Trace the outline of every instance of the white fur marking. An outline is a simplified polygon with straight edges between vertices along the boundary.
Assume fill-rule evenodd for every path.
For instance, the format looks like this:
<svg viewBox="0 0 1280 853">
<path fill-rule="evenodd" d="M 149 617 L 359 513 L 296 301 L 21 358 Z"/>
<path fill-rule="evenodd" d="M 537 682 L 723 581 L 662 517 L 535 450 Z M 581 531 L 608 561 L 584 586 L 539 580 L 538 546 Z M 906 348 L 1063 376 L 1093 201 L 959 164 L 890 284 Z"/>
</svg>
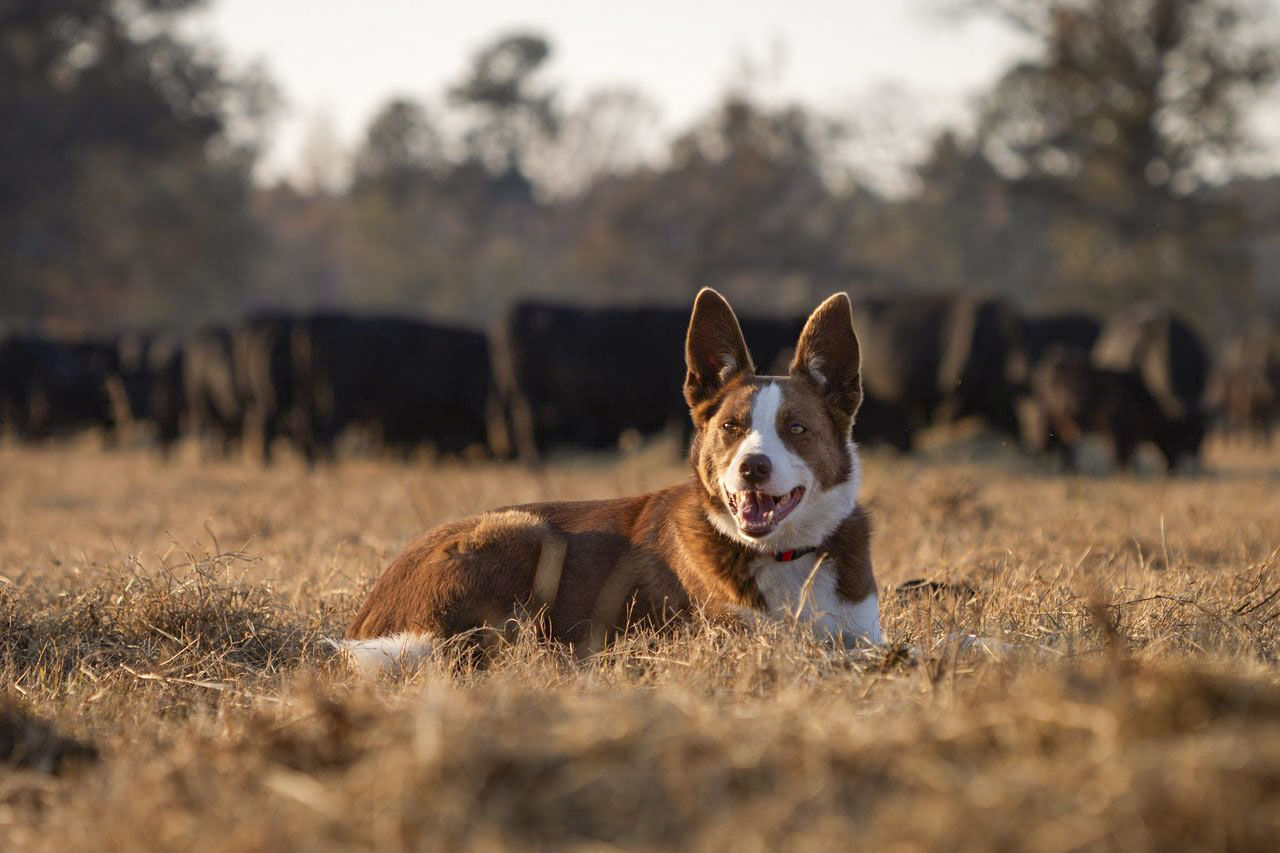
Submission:
<svg viewBox="0 0 1280 853">
<path fill-rule="evenodd" d="M 757 587 L 766 600 L 770 614 L 778 618 L 793 618 L 810 625 L 821 639 L 833 639 L 847 644 L 862 641 L 877 644 L 882 643 L 877 594 L 873 592 L 859 602 L 846 602 L 837 593 L 836 569 L 830 558 L 810 554 L 793 561 L 780 562 L 768 556 L 756 560 L 754 575 Z"/>
<path fill-rule="evenodd" d="M 721 382 L 726 381 L 738 368 L 738 363 L 734 354 L 730 352 L 726 352 L 721 354 L 720 358 L 722 366 L 718 372 L 718 376 Z"/>
<path fill-rule="evenodd" d="M 361 640 L 347 640 L 331 641 L 355 670 L 366 676 L 388 671 L 410 671 L 429 655 L 433 649 L 434 639 L 427 635 L 405 632 L 392 635 Z"/>
<path fill-rule="evenodd" d="M 746 491 L 749 487 L 741 478 L 739 471 L 741 460 L 747 453 L 766 453 L 773 464 L 773 474 L 768 482 L 757 489 L 774 494 L 785 494 L 798 485 L 805 485 L 806 492 L 799 506 L 768 535 L 754 538 L 742 533 L 732 515 L 724 510 L 714 510 L 709 513 L 709 520 L 722 534 L 734 541 L 762 551 L 774 551 L 815 546 L 825 541 L 856 508 L 861 484 L 861 464 L 856 445 L 851 440 L 845 444 L 850 463 L 850 478 L 826 490 L 821 490 L 809 466 L 782 442 L 777 430 L 777 419 L 783 396 L 781 386 L 772 382 L 760 387 L 753 402 L 751 427 L 728 466 L 719 476 L 721 489 L 730 492 Z"/>
<path fill-rule="evenodd" d="M 821 370 L 824 364 L 823 359 L 818 354 L 814 353 L 809 355 L 806 361 L 806 368 L 811 377 L 821 386 L 825 387 L 827 383 L 826 379 Z"/>
<path fill-rule="evenodd" d="M 804 486 L 807 491 L 812 489 L 814 477 L 804 460 L 790 450 L 783 442 L 777 430 L 777 421 L 783 398 L 781 386 L 771 382 L 758 388 L 753 403 L 750 429 L 740 443 L 726 470 L 721 473 L 721 486 L 731 492 L 758 490 L 777 495 L 786 494 L 798 486 Z M 743 458 L 756 454 L 762 454 L 768 457 L 772 465 L 772 473 L 768 481 L 757 486 L 747 483 L 742 477 L 740 471 Z"/>
</svg>

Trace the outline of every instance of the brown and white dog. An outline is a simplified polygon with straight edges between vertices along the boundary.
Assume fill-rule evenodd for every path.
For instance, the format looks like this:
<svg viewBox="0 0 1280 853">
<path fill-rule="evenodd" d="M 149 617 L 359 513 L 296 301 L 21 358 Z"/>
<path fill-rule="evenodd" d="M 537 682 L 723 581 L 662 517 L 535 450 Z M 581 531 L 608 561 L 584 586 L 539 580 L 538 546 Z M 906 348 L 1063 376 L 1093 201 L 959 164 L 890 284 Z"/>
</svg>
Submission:
<svg viewBox="0 0 1280 853">
<path fill-rule="evenodd" d="M 408 545 L 376 584 L 341 645 L 359 668 L 382 669 L 424 656 L 439 641 L 481 628 L 500 628 L 519 613 L 540 613 L 549 636 L 588 651 L 600 648 L 611 634 L 632 624 L 665 625 L 671 618 L 699 610 L 711 619 L 795 618 L 837 643 L 881 642 L 877 592 L 871 565 L 869 520 L 858 504 L 861 467 L 850 429 L 861 401 L 860 354 L 847 295 L 829 297 L 806 321 L 787 377 L 757 376 L 736 316 L 721 294 L 704 288 L 695 301 L 687 337 L 685 394 L 696 430 L 689 451 L 694 475 L 685 483 L 643 496 L 610 500 L 546 503 L 499 509 L 436 527 Z"/>
</svg>

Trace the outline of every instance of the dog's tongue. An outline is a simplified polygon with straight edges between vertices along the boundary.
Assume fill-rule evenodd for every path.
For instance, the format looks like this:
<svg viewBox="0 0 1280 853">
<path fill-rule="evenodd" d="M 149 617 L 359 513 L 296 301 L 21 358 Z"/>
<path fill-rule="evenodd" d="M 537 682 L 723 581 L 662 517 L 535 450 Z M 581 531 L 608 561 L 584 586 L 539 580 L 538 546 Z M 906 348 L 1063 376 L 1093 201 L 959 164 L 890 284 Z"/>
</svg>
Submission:
<svg viewBox="0 0 1280 853">
<path fill-rule="evenodd" d="M 748 492 L 740 505 L 740 512 L 743 520 L 752 525 L 764 524 L 766 520 L 766 503 L 772 504 L 772 500 L 765 502 L 763 494 L 756 492 Z"/>
</svg>

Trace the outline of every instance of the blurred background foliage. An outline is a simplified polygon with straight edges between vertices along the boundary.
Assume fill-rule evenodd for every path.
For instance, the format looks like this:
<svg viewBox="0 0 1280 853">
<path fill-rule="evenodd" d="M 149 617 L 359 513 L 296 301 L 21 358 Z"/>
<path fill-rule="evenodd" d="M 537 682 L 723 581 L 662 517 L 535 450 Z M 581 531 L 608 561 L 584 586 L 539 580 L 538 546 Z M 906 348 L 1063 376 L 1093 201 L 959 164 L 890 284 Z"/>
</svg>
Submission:
<svg viewBox="0 0 1280 853">
<path fill-rule="evenodd" d="M 1243 117 L 1254 102 L 1272 94 L 1280 69 L 1280 40 L 1270 6 L 1245 0 L 966 0 L 939 3 L 939 15 L 993 16 L 1035 40 L 1035 55 L 1010 68 L 975 104 L 972 126 L 938 133 L 902 192 L 886 196 L 861 179 L 847 152 L 856 121 L 755 97 L 748 82 L 727 91 L 698 121 L 669 140 L 660 163 L 640 156 L 638 140 L 652 127 L 657 107 L 640 91 L 607 88 L 569 105 L 545 71 L 555 46 L 534 32 L 498 34 L 442 93 L 397 94 L 374 117 L 356 151 L 345 151 L 319 125 L 297 181 L 261 186 L 252 177 L 281 99 L 263 72 L 232 72 L 213 46 L 183 39 L 180 24 L 196 0 L 5 0 L 0 6 L 0 317 L 117 329 L 144 326 L 188 327 L 265 306 L 396 310 L 489 325 L 516 294 L 598 303 L 685 302 L 700 285 L 718 286 L 755 310 L 801 311 L 830 290 L 977 288 L 1010 296 L 1025 307 L 1106 310 L 1151 296 L 1187 313 L 1208 333 L 1231 329 L 1262 312 L 1280 318 L 1280 177 L 1234 175 L 1231 164 L 1253 144 Z"/>
</svg>

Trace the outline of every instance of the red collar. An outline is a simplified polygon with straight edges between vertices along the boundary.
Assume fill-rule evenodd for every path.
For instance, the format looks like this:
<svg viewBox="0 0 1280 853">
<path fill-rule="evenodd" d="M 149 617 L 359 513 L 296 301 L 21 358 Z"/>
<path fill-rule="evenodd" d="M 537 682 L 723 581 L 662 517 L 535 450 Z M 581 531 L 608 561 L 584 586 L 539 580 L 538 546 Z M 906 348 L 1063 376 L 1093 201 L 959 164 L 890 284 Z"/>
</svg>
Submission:
<svg viewBox="0 0 1280 853">
<path fill-rule="evenodd" d="M 806 548 L 792 549 L 780 552 L 775 552 L 773 555 L 776 561 L 783 562 L 793 561 L 808 554 L 816 551 L 817 547 L 808 547 Z"/>
</svg>

